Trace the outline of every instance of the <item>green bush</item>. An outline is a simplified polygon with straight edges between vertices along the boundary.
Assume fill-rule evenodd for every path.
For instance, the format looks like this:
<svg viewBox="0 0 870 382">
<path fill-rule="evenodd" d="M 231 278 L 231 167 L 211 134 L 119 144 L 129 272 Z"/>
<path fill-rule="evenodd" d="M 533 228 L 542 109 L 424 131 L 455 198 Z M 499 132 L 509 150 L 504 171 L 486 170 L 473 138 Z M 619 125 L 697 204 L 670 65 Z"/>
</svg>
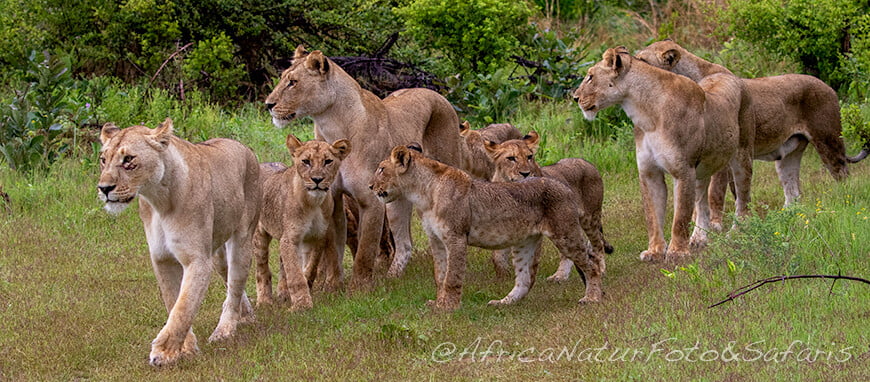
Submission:
<svg viewBox="0 0 870 382">
<path fill-rule="evenodd" d="M 218 99 L 228 99 L 237 98 L 239 83 L 245 74 L 244 65 L 236 62 L 235 57 L 237 50 L 231 39 L 222 32 L 218 36 L 207 40 L 198 42 L 191 52 L 186 57 L 183 64 L 183 70 L 186 78 L 197 84 L 199 89 L 207 92 Z"/>
<path fill-rule="evenodd" d="M 520 44 L 522 37 L 529 32 L 528 19 L 533 13 L 524 1 L 486 0 L 416 0 L 406 6 L 394 9 L 396 13 L 405 20 L 406 34 L 411 36 L 423 46 L 430 46 L 433 50 L 443 52 L 459 72 L 492 73 L 504 65 L 505 61 Z"/>
<path fill-rule="evenodd" d="M 26 82 L 21 90 L 17 91 L 10 104 L 0 110 L 0 152 L 7 166 L 15 170 L 26 172 L 46 168 L 70 147 L 59 139 L 64 130 L 63 118 L 69 118 L 73 111 L 67 97 L 73 82 L 69 69 L 69 60 L 46 53 L 40 54 L 32 52 L 29 57 L 29 65 L 25 77 Z"/>
<path fill-rule="evenodd" d="M 482 125 L 509 122 L 511 117 L 515 114 L 520 105 L 525 101 L 525 97 L 533 90 L 533 86 L 525 84 L 521 81 L 509 78 L 509 72 L 503 69 L 491 74 L 479 74 L 466 77 L 456 76 L 448 78 L 447 85 L 451 90 L 447 97 L 458 109 L 461 119 L 464 113 L 464 118 L 474 125 Z"/>
<path fill-rule="evenodd" d="M 723 11 L 724 19 L 730 26 L 727 32 L 734 36 L 760 45 L 768 50 L 794 59 L 802 64 L 805 72 L 820 78 L 836 89 L 850 80 L 841 60 L 848 52 L 848 41 L 851 37 L 850 29 L 858 19 L 870 9 L 866 2 L 854 0 L 793 0 L 784 2 L 779 0 L 735 0 Z"/>
</svg>

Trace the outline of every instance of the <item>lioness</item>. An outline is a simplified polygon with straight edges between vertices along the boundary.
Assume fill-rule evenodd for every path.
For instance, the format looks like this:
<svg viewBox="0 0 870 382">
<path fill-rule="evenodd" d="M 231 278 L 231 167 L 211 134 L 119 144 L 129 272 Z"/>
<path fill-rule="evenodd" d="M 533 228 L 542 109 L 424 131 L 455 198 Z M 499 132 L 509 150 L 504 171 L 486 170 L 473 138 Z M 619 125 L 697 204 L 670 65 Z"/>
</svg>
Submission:
<svg viewBox="0 0 870 382">
<path fill-rule="evenodd" d="M 314 121 L 316 138 L 331 141 L 348 138 L 355 149 L 344 161 L 334 187 L 338 192 L 350 194 L 359 204 L 359 245 L 354 262 L 352 287 L 371 287 L 373 263 L 379 248 L 385 207 L 367 188 L 379 160 L 387 156 L 393 146 L 413 142 L 422 142 L 423 149 L 437 159 L 452 165 L 462 165 L 461 141 L 457 131 L 459 120 L 451 104 L 436 92 L 426 89 L 401 89 L 382 100 L 363 88 L 356 81 L 319 51 L 307 52 L 300 45 L 295 52 L 292 66 L 284 71 L 278 84 L 265 101 L 275 125 L 281 128 L 297 116 L 310 116 Z M 395 256 L 387 275 L 397 277 L 401 275 L 411 255 L 410 223 L 412 207 L 407 200 L 399 200 L 386 207 L 389 223 L 395 242 Z M 341 254 L 346 238 L 342 199 L 337 193 L 335 198 L 336 212 L 334 218 L 338 235 L 336 242 Z"/>
<path fill-rule="evenodd" d="M 803 152 L 809 142 L 816 148 L 825 166 L 835 179 L 842 180 L 848 175 L 847 163 L 855 163 L 866 157 L 870 149 L 870 143 L 866 143 L 861 153 L 854 157 L 847 157 L 841 135 L 840 110 L 837 95 L 827 84 L 812 76 L 797 74 L 788 74 L 777 76 L 741 80 L 743 84 L 743 105 L 740 112 L 739 121 L 742 130 L 748 130 L 752 133 L 753 157 L 758 160 L 774 161 L 785 196 L 785 206 L 789 205 L 797 200 L 800 194 L 799 170 Z M 697 82 L 707 76 L 728 71 L 724 67 L 706 61 L 686 50 L 673 41 L 667 40 L 651 44 L 636 54 L 638 58 L 652 65 L 688 77 Z M 711 217 L 714 226 L 721 227 L 723 204 L 725 195 L 726 181 L 714 181 L 710 191 Z M 726 178 L 727 174 L 716 176 Z"/>
<path fill-rule="evenodd" d="M 286 137 L 286 145 L 293 158 L 293 165 L 289 168 L 280 163 L 265 163 L 260 166 L 263 197 L 259 223 L 253 240 L 257 265 L 257 304 L 272 304 L 271 272 L 269 266 L 269 244 L 273 238 L 280 240 L 281 271 L 278 286 L 278 297 L 284 299 L 290 298 L 293 310 L 310 309 L 313 305 L 310 289 L 321 260 L 332 270 L 327 277 L 341 274 L 339 256 L 336 252 L 334 227 L 332 220 L 334 203 L 329 191 L 337 176 L 341 162 L 352 149 L 349 141 L 342 139 L 331 144 L 321 141 L 311 141 L 304 143 L 291 134 Z M 336 289 L 341 280 L 333 279 L 325 281 L 329 288 Z M 305 275 L 301 269 L 307 262 Z"/>
<path fill-rule="evenodd" d="M 490 249 L 514 248 L 515 285 L 509 294 L 500 300 L 492 300 L 489 304 L 511 304 L 525 296 L 534 283 L 538 260 L 535 254 L 543 236 L 547 236 L 561 252 L 570 258 L 587 275 L 586 292 L 580 302 L 594 302 L 600 300 L 602 273 L 579 226 L 565 223 L 581 220 L 577 196 L 566 186 L 555 180 L 544 178 L 533 178 L 515 183 L 496 183 L 474 180 L 465 172 L 426 157 L 421 153 L 404 146 L 396 146 L 389 157 L 380 163 L 370 187 L 381 200 L 388 204 L 406 196 L 421 213 L 424 230 L 428 236 L 434 264 L 437 293 L 434 308 L 442 310 L 456 310 L 460 305 L 462 285 L 466 269 L 467 245 Z"/>
<path fill-rule="evenodd" d="M 465 142 L 463 146 L 465 152 L 463 156 L 464 164 L 462 168 L 477 179 L 491 180 L 494 172 L 494 165 L 485 148 L 485 142 L 490 141 L 498 143 L 513 139 L 523 138 L 523 134 L 516 128 L 509 123 L 492 124 L 477 130 L 471 130 L 469 121 L 464 121 L 460 126 L 460 134 Z"/>
<path fill-rule="evenodd" d="M 620 104 L 633 122 L 636 152 L 648 237 L 648 249 L 641 253 L 641 260 L 655 260 L 688 255 L 690 248 L 696 249 L 705 246 L 710 225 L 707 192 L 710 177 L 729 163 L 737 150 L 739 135 L 737 118 L 740 101 L 740 82 L 735 76 L 724 74 L 709 76 L 699 83 L 632 58 L 624 47 L 608 49 L 603 55 L 603 59 L 588 70 L 587 75 L 574 94 L 586 118 L 593 119 L 598 111 L 611 105 Z M 665 171 L 675 178 L 674 216 L 670 245 L 666 247 L 663 229 L 667 197 L 667 186 L 664 179 Z M 695 213 L 696 226 L 689 242 L 689 225 Z"/>
<path fill-rule="evenodd" d="M 190 326 L 206 292 L 213 264 L 226 281 L 227 293 L 219 323 L 208 341 L 223 340 L 233 335 L 240 320 L 253 320 L 253 311 L 244 290 L 251 261 L 251 239 L 258 220 L 261 197 L 258 162 L 252 151 L 240 143 L 229 139 L 213 139 L 195 145 L 174 136 L 172 119 L 168 118 L 154 130 L 141 126 L 133 126 L 122 130 L 109 122 L 101 129 L 100 176 L 97 191 L 108 212 L 121 213 L 138 194 L 140 217 L 143 223 L 153 267 L 165 306 L 169 314 L 167 322 L 153 341 L 149 359 L 152 366 L 170 365 L 180 358 L 198 352 L 197 340 Z"/>
<path fill-rule="evenodd" d="M 613 247 L 604 239 L 601 218 L 604 190 L 602 177 L 593 164 L 579 158 L 565 158 L 552 165 L 540 167 L 535 159 L 535 155 L 539 146 L 539 136 L 535 131 L 531 131 L 521 139 L 513 139 L 500 143 L 487 141 L 485 147 L 495 167 L 492 181 L 505 182 L 515 182 L 531 177 L 546 177 L 555 179 L 570 187 L 578 197 L 582 211 L 580 224 L 596 249 L 596 253 L 613 253 Z M 562 255 L 557 271 L 546 279 L 550 281 L 567 281 L 574 262 Z M 507 269 L 507 259 L 503 256 L 493 262 Z M 599 267 L 603 272 L 606 266 L 602 256 L 599 260 Z"/>
</svg>

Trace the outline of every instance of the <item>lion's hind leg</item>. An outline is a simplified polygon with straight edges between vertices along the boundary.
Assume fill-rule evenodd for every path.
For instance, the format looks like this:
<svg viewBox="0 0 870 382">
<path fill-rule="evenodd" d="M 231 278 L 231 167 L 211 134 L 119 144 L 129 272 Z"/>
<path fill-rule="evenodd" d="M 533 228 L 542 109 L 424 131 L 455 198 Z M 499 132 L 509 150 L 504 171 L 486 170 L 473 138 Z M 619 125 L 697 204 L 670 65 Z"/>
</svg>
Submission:
<svg viewBox="0 0 870 382">
<path fill-rule="evenodd" d="M 579 303 L 599 302 L 603 294 L 602 289 L 602 279 L 603 273 L 596 255 L 595 255 L 591 246 L 583 236 L 579 228 L 575 227 L 571 233 L 571 229 L 567 229 L 550 236 L 550 239 L 559 251 L 566 256 L 571 259 L 574 263 L 585 276 L 586 280 L 586 287 L 584 296 Z"/>
<path fill-rule="evenodd" d="M 515 303 L 524 297 L 529 291 L 534 283 L 541 243 L 541 237 L 521 247 L 511 248 L 512 256 L 515 272 L 515 285 L 508 295 L 500 300 L 491 300 L 488 305 L 507 305 Z"/>
</svg>

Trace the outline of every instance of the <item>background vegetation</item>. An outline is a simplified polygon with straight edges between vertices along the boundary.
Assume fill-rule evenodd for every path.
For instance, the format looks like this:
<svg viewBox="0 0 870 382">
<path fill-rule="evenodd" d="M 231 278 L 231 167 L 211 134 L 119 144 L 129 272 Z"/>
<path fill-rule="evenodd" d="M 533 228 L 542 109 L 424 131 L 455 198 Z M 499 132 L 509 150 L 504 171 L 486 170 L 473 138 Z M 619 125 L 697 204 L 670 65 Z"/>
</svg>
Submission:
<svg viewBox="0 0 870 382">
<path fill-rule="evenodd" d="M 645 264 L 636 259 L 645 244 L 630 121 L 618 107 L 605 110 L 589 123 L 567 96 L 605 49 L 619 44 L 634 50 L 668 36 L 700 55 L 749 78 L 799 71 L 817 75 L 839 90 L 846 142 L 852 154 L 870 137 L 870 22 L 867 2 L 839 0 L 778 2 L 730 0 L 637 1 L 605 0 L 435 2 L 430 0 L 278 1 L 38 1 L 0 0 L 0 125 L 0 195 L 0 245 L 0 380 L 237 379 L 434 379 L 742 379 L 793 380 L 796 374 L 808 379 L 870 379 L 868 339 L 870 288 L 856 283 L 800 280 L 773 285 L 715 309 L 705 308 L 735 288 L 772 275 L 822 273 L 870 277 L 870 167 L 864 162 L 851 166 L 852 176 L 843 183 L 833 182 L 811 149 L 803 163 L 804 202 L 781 211 L 782 194 L 771 163 L 756 163 L 753 190 L 755 216 L 727 235 L 717 236 L 707 251 L 681 264 Z M 556 254 L 548 246 L 534 290 L 517 306 L 493 309 L 484 303 L 507 292 L 513 282 L 494 278 L 485 251 L 474 250 L 461 310 L 453 314 L 433 315 L 422 304 L 435 294 L 423 234 L 415 227 L 415 256 L 406 277 L 382 281 L 372 294 L 316 293 L 314 310 L 290 315 L 284 307 L 257 308 L 258 321 L 229 343 L 208 344 L 204 341 L 217 321 L 223 289 L 216 277 L 194 326 L 203 354 L 168 370 L 153 370 L 145 364 L 150 341 L 165 321 L 139 220 L 133 210 L 113 218 L 102 211 L 92 189 L 97 176 L 98 129 L 104 123 L 154 125 L 171 115 L 179 135 L 194 142 L 220 136 L 238 139 L 251 147 L 262 161 L 290 161 L 282 145 L 287 131 L 274 129 L 260 102 L 298 43 L 337 56 L 387 57 L 431 74 L 462 117 L 477 127 L 503 121 L 542 134 L 539 162 L 552 163 L 564 157 L 583 157 L 595 163 L 605 179 L 604 225 L 616 252 L 609 257 L 603 304 L 577 307 L 583 284 L 578 280 L 556 285 L 542 280 L 556 268 Z M 640 349 L 664 346 L 662 355 L 636 362 L 516 361 L 525 349 L 574 348 Z M 729 346 L 747 356 L 746 345 L 770 353 L 756 361 L 671 362 L 665 355 L 693 347 L 721 352 Z M 790 344 L 794 351 L 833 351 L 835 359 L 782 357 Z M 295 135 L 312 139 L 311 121 L 299 120 L 290 127 Z M 510 362 L 480 355 L 489 345 L 515 357 Z M 457 345 L 457 352 L 445 354 L 444 342 Z"/>
</svg>

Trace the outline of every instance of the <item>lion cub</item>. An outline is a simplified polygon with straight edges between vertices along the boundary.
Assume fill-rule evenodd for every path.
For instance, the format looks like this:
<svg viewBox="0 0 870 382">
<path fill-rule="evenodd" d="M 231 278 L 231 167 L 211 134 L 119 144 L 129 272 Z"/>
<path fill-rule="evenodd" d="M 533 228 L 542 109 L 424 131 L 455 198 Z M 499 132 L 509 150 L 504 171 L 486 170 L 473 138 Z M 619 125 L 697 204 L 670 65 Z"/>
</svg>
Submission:
<svg viewBox="0 0 870 382">
<path fill-rule="evenodd" d="M 463 138 L 464 144 L 461 146 L 463 150 L 463 169 L 474 177 L 480 179 L 487 180 L 491 179 L 495 170 L 493 162 L 489 157 L 487 151 L 484 146 L 487 141 L 499 143 L 509 140 L 522 138 L 523 134 L 515 127 L 508 123 L 492 124 L 477 130 L 471 130 L 469 121 L 464 121 L 460 126 L 460 134 Z"/>
<path fill-rule="evenodd" d="M 139 214 L 143 223 L 151 260 L 162 298 L 169 315 L 166 323 L 152 342 L 149 363 L 155 366 L 168 365 L 198 352 L 197 341 L 191 327 L 194 318 L 206 294 L 212 270 L 216 268 L 226 282 L 227 292 L 219 322 L 208 341 L 224 340 L 234 334 L 238 323 L 253 320 L 253 311 L 244 290 L 251 262 L 251 239 L 257 223 L 261 196 L 257 158 L 252 151 L 239 142 L 227 139 L 213 139 L 195 145 L 174 135 L 172 120 L 168 118 L 154 130 L 144 126 L 134 126 L 122 130 L 109 122 L 101 129 L 100 174 L 97 193 L 109 212 L 120 213 L 139 195 Z"/>
<path fill-rule="evenodd" d="M 466 269 L 467 245 L 490 249 L 512 248 L 515 268 L 515 286 L 507 296 L 489 304 L 511 304 L 524 297 L 534 283 L 538 260 L 535 254 L 543 236 L 547 236 L 562 253 L 573 260 L 585 274 L 587 279 L 585 296 L 579 302 L 595 302 L 600 300 L 602 272 L 579 225 L 565 223 L 581 220 L 577 197 L 565 184 L 546 178 L 534 178 L 514 183 L 495 183 L 473 180 L 470 175 L 460 170 L 428 158 L 413 149 L 403 146 L 396 146 L 388 158 L 380 163 L 370 187 L 383 202 L 389 203 L 400 198 L 407 198 L 420 211 L 434 261 L 437 296 L 433 306 L 440 310 L 456 310 L 460 305 L 462 285 Z"/>
<path fill-rule="evenodd" d="M 331 144 L 321 141 L 310 141 L 303 143 L 292 134 L 287 136 L 286 145 L 293 158 L 293 166 L 288 168 L 281 163 L 265 163 L 260 166 L 263 195 L 263 202 L 258 226 L 254 237 L 255 255 L 257 267 L 257 304 L 272 304 L 271 272 L 269 268 L 269 244 L 273 238 L 280 241 L 280 257 L 281 269 L 278 286 L 278 298 L 291 300 L 293 310 L 305 310 L 313 306 L 310 290 L 321 260 L 333 270 L 327 277 L 326 285 L 336 289 L 341 280 L 333 279 L 333 275 L 340 275 L 340 256 L 334 242 L 335 226 L 331 224 L 334 204 L 330 189 L 337 176 L 341 162 L 351 151 L 351 143 L 344 138 Z M 307 261 L 305 275 L 302 270 Z"/>
<path fill-rule="evenodd" d="M 580 224 L 596 249 L 596 253 L 603 251 L 608 254 L 613 252 L 613 247 L 604 239 L 601 217 L 604 190 L 602 177 L 593 164 L 582 159 L 576 158 L 565 158 L 550 166 L 540 167 L 534 158 L 539 144 L 539 135 L 535 131 L 531 131 L 521 139 L 513 139 L 500 143 L 486 141 L 485 147 L 494 165 L 493 182 L 515 182 L 531 177 L 545 177 L 555 179 L 570 187 L 578 197 L 582 211 Z M 551 281 L 567 281 L 574 262 L 562 255 L 558 270 L 547 279 Z M 507 260 L 503 256 L 499 259 L 493 258 L 494 265 L 506 268 Z M 603 273 L 605 267 L 604 257 L 596 259 Z"/>
</svg>

